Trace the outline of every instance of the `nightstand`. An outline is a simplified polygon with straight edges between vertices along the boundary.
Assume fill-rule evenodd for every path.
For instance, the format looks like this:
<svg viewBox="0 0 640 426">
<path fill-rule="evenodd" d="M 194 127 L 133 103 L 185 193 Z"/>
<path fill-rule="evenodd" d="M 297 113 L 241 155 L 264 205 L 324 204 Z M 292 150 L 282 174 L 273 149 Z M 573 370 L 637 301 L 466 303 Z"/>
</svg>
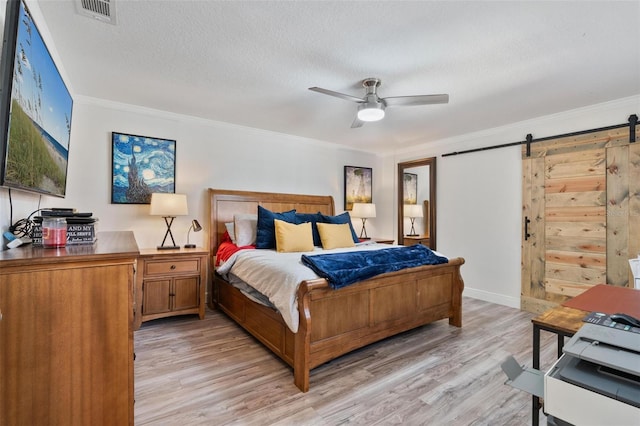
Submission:
<svg viewBox="0 0 640 426">
<path fill-rule="evenodd" d="M 365 241 L 369 241 L 381 244 L 394 244 L 394 239 L 379 238 L 373 237 L 367 240 L 362 240 Z"/>
<path fill-rule="evenodd" d="M 202 248 L 192 249 L 162 250 L 152 249 L 141 249 L 138 264 L 135 293 L 136 307 L 134 319 L 134 330 L 140 329 L 141 322 L 171 316 L 189 314 L 198 314 L 200 319 L 204 319 L 205 311 L 205 292 L 207 281 L 208 259 L 208 251 Z"/>
<path fill-rule="evenodd" d="M 404 236 L 403 239 L 404 240 L 403 245 L 408 246 L 419 244 L 421 244 L 425 246 L 430 247 L 430 240 L 429 236 L 423 235 L 419 235 L 417 236 Z"/>
</svg>

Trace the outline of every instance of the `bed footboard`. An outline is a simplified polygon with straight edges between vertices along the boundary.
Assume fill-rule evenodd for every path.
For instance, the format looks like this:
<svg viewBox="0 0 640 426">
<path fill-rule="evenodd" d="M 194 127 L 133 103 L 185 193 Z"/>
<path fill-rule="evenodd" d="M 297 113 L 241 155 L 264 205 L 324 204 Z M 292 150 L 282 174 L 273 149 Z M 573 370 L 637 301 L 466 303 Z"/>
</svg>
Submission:
<svg viewBox="0 0 640 426">
<path fill-rule="evenodd" d="M 401 332 L 442 319 L 448 318 L 451 325 L 462 327 L 461 297 L 464 286 L 459 267 L 465 262 L 461 257 L 450 260 L 447 264 L 414 268 L 383 275 L 337 290 L 330 289 L 325 280 L 304 281 L 298 291 L 300 322 L 299 329 L 295 336 L 294 369 L 294 381 L 297 387 L 305 393 L 309 388 L 310 370 L 343 354 Z"/>
</svg>

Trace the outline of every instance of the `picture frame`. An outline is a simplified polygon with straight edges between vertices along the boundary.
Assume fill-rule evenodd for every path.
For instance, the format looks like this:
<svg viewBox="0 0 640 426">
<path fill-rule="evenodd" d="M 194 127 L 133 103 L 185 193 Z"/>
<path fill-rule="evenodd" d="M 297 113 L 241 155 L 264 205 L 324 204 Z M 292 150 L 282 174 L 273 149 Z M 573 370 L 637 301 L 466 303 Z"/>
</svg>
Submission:
<svg viewBox="0 0 640 426">
<path fill-rule="evenodd" d="M 112 171 L 111 204 L 150 204 L 151 193 L 175 193 L 176 141 L 168 139 L 136 135 L 118 132 L 112 132 Z"/>
<path fill-rule="evenodd" d="M 352 166 L 344 166 L 344 193 L 345 211 L 351 211 L 353 207 L 353 203 L 372 203 L 372 168 Z"/>
<path fill-rule="evenodd" d="M 404 187 L 403 191 L 404 201 L 403 199 L 404 204 L 417 204 L 417 185 L 418 175 L 411 173 L 404 173 Z"/>
</svg>

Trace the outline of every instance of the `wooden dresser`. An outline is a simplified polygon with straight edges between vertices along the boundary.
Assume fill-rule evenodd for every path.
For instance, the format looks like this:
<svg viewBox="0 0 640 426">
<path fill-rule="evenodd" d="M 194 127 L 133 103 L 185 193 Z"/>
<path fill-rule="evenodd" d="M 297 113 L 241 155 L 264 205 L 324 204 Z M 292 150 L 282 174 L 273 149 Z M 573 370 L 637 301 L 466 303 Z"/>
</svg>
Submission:
<svg viewBox="0 0 640 426">
<path fill-rule="evenodd" d="M 138 248 L 132 232 L 99 232 L 95 245 L 70 246 L 62 249 L 49 249 L 27 246 L 0 252 L 0 425 L 42 425 L 46 424 L 83 425 L 133 425 L 134 382 L 133 367 L 133 288 Z"/>
</svg>

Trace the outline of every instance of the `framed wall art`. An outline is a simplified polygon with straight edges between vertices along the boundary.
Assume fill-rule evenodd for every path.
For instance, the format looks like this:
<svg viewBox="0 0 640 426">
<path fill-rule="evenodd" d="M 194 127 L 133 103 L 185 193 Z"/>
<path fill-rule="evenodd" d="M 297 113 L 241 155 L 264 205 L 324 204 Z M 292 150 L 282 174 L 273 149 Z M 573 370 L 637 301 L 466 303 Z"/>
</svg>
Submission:
<svg viewBox="0 0 640 426">
<path fill-rule="evenodd" d="M 344 190 L 345 210 L 349 211 L 352 210 L 353 203 L 372 203 L 372 168 L 349 166 L 344 166 Z"/>
<path fill-rule="evenodd" d="M 417 183 L 418 175 L 411 173 L 404 173 L 404 204 L 417 204 Z"/>
<path fill-rule="evenodd" d="M 150 204 L 151 193 L 175 193 L 175 167 L 176 141 L 165 139 L 112 132 L 112 179 L 111 204 Z"/>
</svg>

